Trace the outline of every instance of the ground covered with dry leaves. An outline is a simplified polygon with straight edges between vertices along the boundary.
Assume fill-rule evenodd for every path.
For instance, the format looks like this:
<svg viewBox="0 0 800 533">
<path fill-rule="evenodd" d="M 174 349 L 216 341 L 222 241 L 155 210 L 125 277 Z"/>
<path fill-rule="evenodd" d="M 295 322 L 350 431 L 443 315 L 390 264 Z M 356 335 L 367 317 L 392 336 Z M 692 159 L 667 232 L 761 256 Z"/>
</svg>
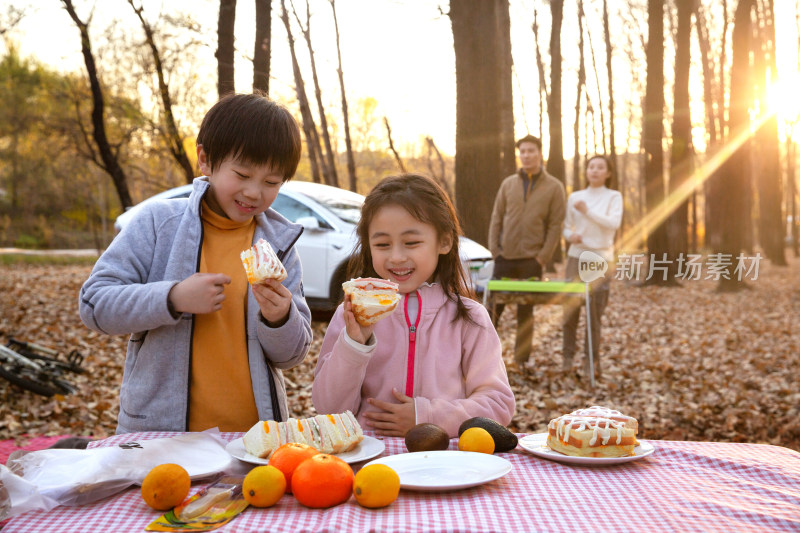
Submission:
<svg viewBox="0 0 800 533">
<path fill-rule="evenodd" d="M 713 281 L 686 281 L 681 288 L 638 287 L 615 281 L 604 323 L 603 346 L 603 377 L 593 389 L 583 379 L 561 370 L 560 307 L 537 306 L 532 360 L 522 368 L 509 364 L 509 378 L 517 398 L 517 412 L 510 427 L 517 432 L 542 432 L 551 418 L 581 407 L 598 404 L 610 406 L 639 418 L 642 438 L 770 443 L 800 450 L 800 259 L 790 258 L 790 267 L 774 267 L 762 260 L 758 279 L 749 282 L 747 291 L 719 294 Z M 87 373 L 72 380 L 80 387 L 77 394 L 47 398 L 24 391 L 0 378 L 0 440 L 36 436 L 71 434 L 102 437 L 114 434 L 126 337 L 98 335 L 83 326 L 77 314 L 78 291 L 91 268 L 83 266 L 0 265 L 0 343 L 12 336 L 52 347 L 64 353 L 76 348 L 86 357 Z M 290 406 L 296 416 L 312 414 L 311 391 L 313 370 L 326 325 L 324 321 L 314 321 L 315 339 L 306 362 L 286 373 Z M 511 363 L 515 332 L 514 309 L 508 308 L 498 325 L 506 362 Z"/>
</svg>

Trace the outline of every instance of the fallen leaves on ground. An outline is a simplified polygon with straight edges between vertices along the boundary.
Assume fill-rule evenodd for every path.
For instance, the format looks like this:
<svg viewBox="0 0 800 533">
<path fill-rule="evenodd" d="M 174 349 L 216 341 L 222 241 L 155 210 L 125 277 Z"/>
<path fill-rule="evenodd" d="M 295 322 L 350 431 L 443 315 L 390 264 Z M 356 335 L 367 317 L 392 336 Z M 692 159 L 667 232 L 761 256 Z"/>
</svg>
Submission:
<svg viewBox="0 0 800 533">
<path fill-rule="evenodd" d="M 639 419 L 642 438 L 767 443 L 800 449 L 800 335 L 797 320 L 800 304 L 800 259 L 790 258 L 790 267 L 775 267 L 762 260 L 758 279 L 748 282 L 748 289 L 735 293 L 717 293 L 714 280 L 685 281 L 680 288 L 639 287 L 614 281 L 603 328 L 601 357 L 603 376 L 592 390 L 586 378 L 561 370 L 561 312 L 558 306 L 536 306 L 532 359 L 521 367 L 512 363 L 516 321 L 513 306 L 508 306 L 498 327 L 511 384 L 517 399 L 517 412 L 510 426 L 516 432 L 542 432 L 550 419 L 581 407 L 600 404 L 616 408 Z M 0 378 L 0 439 L 69 434 L 104 437 L 114 433 L 127 336 L 105 336 L 88 330 L 80 321 L 77 310 L 79 288 L 91 270 L 86 266 L 0 266 L 0 343 L 12 336 L 51 347 L 64 354 L 76 349 L 84 355 L 87 373 L 70 379 L 80 389 L 76 394 L 46 398 L 20 389 Z M 313 370 L 327 323 L 314 321 L 314 342 L 304 364 L 285 372 L 290 408 L 297 418 L 314 413 L 311 397 Z M 576 369 L 583 362 L 576 355 Z"/>
</svg>

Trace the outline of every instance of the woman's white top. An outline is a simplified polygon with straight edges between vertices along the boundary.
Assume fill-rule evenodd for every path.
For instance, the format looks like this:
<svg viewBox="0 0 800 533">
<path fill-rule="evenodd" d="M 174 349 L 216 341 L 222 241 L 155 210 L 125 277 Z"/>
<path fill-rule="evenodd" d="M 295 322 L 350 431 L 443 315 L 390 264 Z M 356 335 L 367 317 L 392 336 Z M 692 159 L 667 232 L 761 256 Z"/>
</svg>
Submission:
<svg viewBox="0 0 800 533">
<path fill-rule="evenodd" d="M 587 250 L 597 253 L 610 262 L 614 262 L 614 238 L 616 230 L 620 227 L 623 210 L 622 196 L 619 191 L 609 189 L 604 186 L 599 187 L 590 187 L 571 193 L 568 199 L 563 232 L 563 236 L 567 239 L 574 234 L 580 234 L 583 242 L 578 244 L 570 243 L 568 257 L 579 257 L 582 252 Z M 587 213 L 583 214 L 574 207 L 575 203 L 581 199 L 587 204 Z"/>
</svg>

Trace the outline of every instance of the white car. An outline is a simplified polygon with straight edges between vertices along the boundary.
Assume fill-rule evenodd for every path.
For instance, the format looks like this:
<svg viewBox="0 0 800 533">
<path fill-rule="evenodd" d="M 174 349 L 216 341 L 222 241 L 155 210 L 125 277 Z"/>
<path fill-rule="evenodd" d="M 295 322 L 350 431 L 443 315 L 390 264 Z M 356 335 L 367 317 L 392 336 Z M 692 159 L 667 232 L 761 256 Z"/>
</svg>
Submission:
<svg viewBox="0 0 800 533">
<path fill-rule="evenodd" d="M 283 184 L 277 197 L 271 207 L 291 221 L 305 226 L 304 232 L 295 244 L 303 267 L 303 283 L 306 299 L 311 309 L 326 310 L 334 308 L 342 297 L 341 285 L 346 279 L 347 261 L 355 249 L 356 240 L 355 227 L 359 219 L 364 196 L 350 191 L 312 182 L 290 181 Z M 476 291 L 480 293 L 492 275 L 494 263 L 490 251 L 478 243 L 462 236 L 459 242 L 463 265 L 469 272 Z M 145 203 L 155 199 L 189 197 L 193 185 L 187 184 L 157 194 L 122 213 L 115 221 L 115 228 L 118 232 L 131 220 L 137 210 Z"/>
</svg>

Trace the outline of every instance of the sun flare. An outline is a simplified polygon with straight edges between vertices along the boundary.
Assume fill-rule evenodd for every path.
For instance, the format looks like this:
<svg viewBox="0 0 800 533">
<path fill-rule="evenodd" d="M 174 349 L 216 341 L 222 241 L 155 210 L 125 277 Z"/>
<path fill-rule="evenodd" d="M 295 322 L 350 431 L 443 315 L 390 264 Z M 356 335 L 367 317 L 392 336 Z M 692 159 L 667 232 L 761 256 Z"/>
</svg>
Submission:
<svg viewBox="0 0 800 533">
<path fill-rule="evenodd" d="M 793 139 L 800 133 L 800 95 L 798 95 L 798 87 L 800 87 L 800 73 L 796 72 L 782 73 L 780 80 L 776 83 L 770 86 L 767 91 L 767 99 L 769 104 L 770 110 L 776 113 L 782 137 L 791 131 Z"/>
</svg>

